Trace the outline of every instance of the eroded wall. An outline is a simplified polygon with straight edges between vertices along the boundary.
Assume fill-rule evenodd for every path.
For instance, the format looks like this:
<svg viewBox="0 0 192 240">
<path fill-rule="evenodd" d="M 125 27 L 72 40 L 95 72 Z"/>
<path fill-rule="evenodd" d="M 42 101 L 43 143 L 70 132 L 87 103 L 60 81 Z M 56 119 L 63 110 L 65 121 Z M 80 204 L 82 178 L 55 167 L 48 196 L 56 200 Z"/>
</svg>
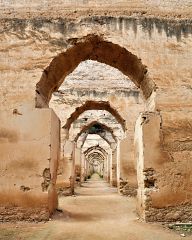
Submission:
<svg viewBox="0 0 192 240">
<path fill-rule="evenodd" d="M 148 221 L 181 221 L 185 222 L 191 220 L 191 167 L 191 161 L 186 161 L 185 155 L 191 153 L 185 150 L 182 152 L 183 158 L 172 158 L 172 154 L 176 153 L 174 148 L 170 149 L 171 153 L 167 151 L 163 144 L 165 143 L 163 132 L 163 128 L 162 119 L 160 113 L 156 111 L 156 113 L 143 113 L 137 123 L 136 138 L 135 142 L 136 146 L 137 165 L 138 177 L 138 208 L 140 215 Z"/>
<path fill-rule="evenodd" d="M 94 12 L 85 15 L 80 12 L 75 15 L 58 15 L 49 11 L 48 15 L 45 10 L 40 17 L 41 9 L 32 14 L 19 9 L 17 15 L 12 11 L 8 14 L 9 10 L 2 11 L 0 42 L 1 42 L 0 54 L 2 63 L 0 69 L 1 84 L 0 89 L 1 116 L 12 116 L 13 112 L 19 116 L 25 111 L 27 115 L 35 108 L 36 86 L 41 77 L 43 71 L 57 54 L 69 48 L 75 39 L 91 33 L 98 34 L 103 34 L 105 39 L 121 45 L 137 56 L 147 66 L 149 75 L 157 85 L 155 104 L 151 110 L 157 110 L 161 119 L 161 139 L 158 146 L 164 153 L 159 160 L 161 167 L 155 166 L 158 173 L 160 193 L 154 193 L 153 207 L 156 209 L 161 208 L 163 213 L 165 208 L 170 212 L 175 212 L 174 207 L 180 211 L 178 219 L 182 220 L 181 213 L 185 212 L 184 207 L 190 210 L 191 194 L 191 179 L 190 175 L 191 167 L 191 118 L 192 107 L 191 80 L 192 76 L 191 69 L 192 47 L 192 26 L 190 14 L 183 15 L 183 10 L 186 5 L 189 11 L 188 4 L 192 1 L 177 1 L 177 5 L 182 3 L 183 8 L 179 8 L 181 15 L 176 18 L 175 1 L 163 2 L 159 1 L 159 5 L 172 11 L 168 4 L 173 4 L 174 10 L 170 15 L 162 17 L 162 13 L 150 15 L 139 10 L 134 17 L 131 13 L 126 18 L 123 11 L 118 10 L 118 14 L 111 13 L 97 12 L 94 17 Z M 131 117 L 128 104 L 123 99 L 119 100 L 119 96 L 110 96 L 110 100 L 118 110 L 124 114 L 128 126 L 134 127 L 134 123 L 128 121 Z M 170 197 L 171 193 L 170 189 L 175 189 L 179 197 L 176 201 Z M 5 162 L 9 162 L 10 148 L 5 154 Z M 14 128 L 8 135 L 15 142 Z M 172 220 L 178 217 L 169 217 L 165 214 L 158 216 Z M 26 147 L 19 145 L 19 152 L 25 152 Z M 66 119 L 71 115 L 72 109 L 67 112 Z M 24 127 L 31 120 L 27 119 L 23 123 Z M 8 120 L 5 125 L 7 130 L 9 125 Z M 169 186 L 166 191 L 167 181 Z M 150 1 L 151 5 L 156 2 Z M 1 121 L 2 129 L 4 127 Z"/>
<path fill-rule="evenodd" d="M 30 112 L 23 112 L 8 114 L 1 113 L 0 144 L 1 159 L 0 168 L 1 173 L 0 188 L 0 217 L 1 221 L 34 220 L 47 220 L 57 205 L 57 195 L 55 191 L 56 175 L 58 160 L 58 153 L 60 152 L 58 138 L 59 134 L 59 122 L 53 111 L 50 109 L 35 109 Z M 51 130 L 51 125 L 53 126 Z"/>
<path fill-rule="evenodd" d="M 43 9 L 44 11 L 50 10 L 54 11 L 58 10 L 74 12 L 74 10 L 78 10 L 82 12 L 88 9 L 89 10 L 89 14 L 94 12 L 90 10 L 94 8 L 96 13 L 99 9 L 101 12 L 101 5 L 106 14 L 111 11 L 114 12 L 118 12 L 118 10 L 122 12 L 122 8 L 124 13 L 142 12 L 142 14 L 151 13 L 158 13 L 167 16 L 166 14 L 170 14 L 176 16 L 186 15 L 190 15 L 191 11 L 191 0 L 184 0 L 186 1 L 178 0 L 158 0 L 160 1 L 152 0 L 134 0 L 136 1 L 128 0 L 119 1 L 113 0 L 103 0 L 105 1 L 97 0 L 62 0 L 57 1 L 43 0 L 44 1 L 35 0 L 32 2 L 29 0 L 21 1 L 23 0 L 1 0 L 0 5 L 1 8 L 9 9 L 13 8 L 20 8 L 20 12 L 21 12 L 27 9 L 28 11 L 37 12 Z"/>
</svg>

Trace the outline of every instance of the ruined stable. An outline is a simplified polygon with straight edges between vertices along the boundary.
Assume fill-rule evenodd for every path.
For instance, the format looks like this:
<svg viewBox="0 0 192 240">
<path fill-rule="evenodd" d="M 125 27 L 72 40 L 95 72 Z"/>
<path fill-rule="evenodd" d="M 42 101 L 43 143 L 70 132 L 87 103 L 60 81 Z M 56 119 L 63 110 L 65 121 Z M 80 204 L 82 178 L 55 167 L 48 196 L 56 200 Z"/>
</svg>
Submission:
<svg viewBox="0 0 192 240">
<path fill-rule="evenodd" d="M 192 53 L 192 38 L 191 1 L 164 1 L 158 5 L 155 1 L 122 1 L 123 8 L 114 7 L 110 10 L 108 1 L 104 1 L 102 9 L 98 7 L 101 1 L 58 1 L 52 1 L 52 9 L 48 0 L 43 2 L 1 1 L 0 52 L 1 61 L 0 70 L 0 221 L 25 220 L 48 220 L 58 206 L 58 193 L 69 189 L 73 195 L 76 186 L 90 177 L 93 172 L 97 172 L 122 194 L 137 197 L 137 213 L 146 221 L 192 221 L 192 216 L 192 94 L 191 89 L 192 75 L 191 65 Z M 74 11 L 74 7 L 83 7 L 82 11 Z"/>
</svg>

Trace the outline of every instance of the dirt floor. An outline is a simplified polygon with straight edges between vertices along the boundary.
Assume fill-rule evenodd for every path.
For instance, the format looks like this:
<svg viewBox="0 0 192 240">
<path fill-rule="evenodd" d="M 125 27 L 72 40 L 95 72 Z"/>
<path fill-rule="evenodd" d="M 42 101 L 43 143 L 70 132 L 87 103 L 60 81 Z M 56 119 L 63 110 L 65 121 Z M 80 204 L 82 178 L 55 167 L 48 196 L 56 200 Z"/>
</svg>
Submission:
<svg viewBox="0 0 192 240">
<path fill-rule="evenodd" d="M 63 212 L 58 211 L 50 221 L 46 223 L 34 223 L 0 224 L 0 240 L 22 240 L 26 239 L 33 240 L 112 240 L 178 240 L 183 238 L 180 234 L 169 229 L 159 224 L 154 224 L 144 223 L 139 220 L 135 212 L 135 199 L 121 196 L 117 192 L 116 188 L 111 188 L 108 183 L 99 179 L 98 175 L 94 175 L 91 179 L 76 190 L 77 194 L 76 196 L 64 197 L 60 198 L 60 204 L 59 208 L 63 210 Z M 192 235 L 184 238 L 187 239 L 192 239 Z"/>
</svg>

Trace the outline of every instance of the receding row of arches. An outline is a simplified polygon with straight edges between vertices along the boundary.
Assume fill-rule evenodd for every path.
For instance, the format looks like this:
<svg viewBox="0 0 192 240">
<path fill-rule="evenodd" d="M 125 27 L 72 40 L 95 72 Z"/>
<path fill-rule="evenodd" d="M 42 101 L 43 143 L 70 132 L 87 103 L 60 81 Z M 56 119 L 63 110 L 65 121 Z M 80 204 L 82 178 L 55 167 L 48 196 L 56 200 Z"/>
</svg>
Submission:
<svg viewBox="0 0 192 240">
<path fill-rule="evenodd" d="M 71 191 L 74 195 L 76 185 L 86 180 L 93 172 L 97 172 L 108 182 L 113 186 L 120 189 L 122 181 L 128 180 L 123 178 L 121 171 L 123 165 L 121 161 L 124 149 L 120 147 L 123 140 L 129 137 L 128 124 L 127 119 L 123 116 L 128 115 L 129 109 L 124 110 L 122 115 L 113 102 L 105 101 L 102 99 L 89 99 L 74 109 L 62 124 L 61 133 L 64 140 L 61 144 L 61 158 L 59 162 L 59 174 L 57 179 L 60 187 L 64 181 Z M 53 92 L 57 91 L 66 78 L 82 61 L 91 60 L 97 61 L 118 69 L 132 81 L 141 92 L 145 107 L 142 111 L 150 110 L 154 110 L 154 104 L 152 109 L 150 109 L 150 98 L 156 90 L 154 82 L 150 78 L 145 65 L 143 65 L 140 59 L 126 49 L 114 43 L 106 41 L 102 37 L 95 35 L 89 35 L 81 39 L 77 39 L 72 46 L 64 52 L 55 57 L 44 71 L 40 80 L 37 84 L 36 95 L 36 107 L 41 108 L 48 107 Z M 99 111 L 106 112 L 110 115 L 108 122 L 103 116 L 96 116 Z M 130 171 L 134 172 L 134 179 L 137 179 L 136 169 L 132 166 Z M 138 188 L 137 180 L 134 180 L 134 187 Z M 136 153 L 135 162 L 140 159 Z M 141 151 L 138 147 L 136 151 Z"/>
<path fill-rule="evenodd" d="M 66 120 L 62 127 L 61 132 L 64 136 L 64 141 L 62 144 L 61 159 L 59 163 L 60 175 L 59 177 L 60 185 L 68 180 L 71 192 L 74 193 L 77 182 L 81 182 L 87 179 L 92 173 L 96 171 L 107 181 L 113 186 L 120 188 L 122 178 L 121 169 L 121 156 L 120 144 L 122 140 L 128 136 L 126 119 L 121 115 L 117 108 L 113 107 L 111 102 L 98 99 L 97 101 L 93 100 L 88 100 L 74 110 Z M 78 66 L 81 61 L 92 60 L 104 63 L 118 69 L 132 81 L 141 90 L 144 101 L 150 98 L 151 94 L 155 91 L 155 85 L 148 75 L 146 66 L 142 64 L 141 60 L 136 56 L 120 46 L 102 39 L 102 37 L 94 35 L 89 35 L 74 42 L 74 45 L 54 58 L 48 67 L 44 71 L 40 81 L 37 85 L 36 107 L 47 107 L 51 98 L 52 93 L 57 90 L 67 76 Z M 94 117 L 97 111 L 104 111 L 110 114 L 110 119 L 113 119 L 113 124 L 109 123 L 105 118 L 99 117 Z M 80 117 L 88 111 L 92 111 L 92 117 L 89 113 L 87 117 L 83 119 Z"/>
<path fill-rule="evenodd" d="M 124 126 L 125 120 L 119 123 L 119 119 L 123 118 L 119 115 L 113 113 L 115 112 L 110 106 L 110 112 L 107 111 L 110 118 L 111 127 L 108 126 L 108 122 L 106 120 L 102 119 L 102 115 L 106 116 L 106 110 L 103 110 L 105 105 L 109 109 L 109 103 L 103 102 L 91 102 L 93 106 L 97 106 L 97 110 L 90 109 L 90 101 L 84 105 L 89 107 L 87 111 L 86 107 L 83 112 L 93 116 L 89 120 L 85 122 L 80 120 L 84 117 L 80 114 L 77 118 L 73 119 L 79 124 L 71 124 L 71 128 L 68 129 L 68 133 L 66 139 L 63 156 L 64 160 L 63 166 L 65 173 L 63 178 L 61 181 L 73 178 L 73 181 L 70 181 L 71 187 L 71 191 L 74 193 L 75 182 L 81 182 L 85 180 L 91 176 L 95 170 L 101 176 L 105 177 L 105 180 L 110 181 L 110 167 L 112 170 L 112 164 L 115 164 L 116 159 L 112 158 L 113 154 L 116 150 L 118 145 L 118 141 L 124 138 L 126 134 L 124 130 Z M 98 115 L 99 110 L 100 112 L 99 120 L 94 118 L 94 112 L 96 111 Z M 113 179 L 114 177 L 115 186 L 117 186 L 117 173 L 114 173 Z M 65 163 L 71 161 L 72 166 L 68 166 L 67 169 Z M 71 147 L 71 151 L 69 151 L 69 145 L 74 145 Z M 65 152 L 67 152 L 68 157 L 67 158 Z M 84 109 L 84 106 L 80 107 Z M 111 123 L 112 119 L 114 123 Z M 66 131 L 65 127 L 63 131 Z"/>
<path fill-rule="evenodd" d="M 133 140 L 134 124 L 129 125 L 128 120 L 132 118 L 131 111 L 129 117 L 129 109 L 122 105 L 120 107 L 112 97 L 107 100 L 97 97 L 84 101 L 71 107 L 72 110 L 68 111 L 64 109 L 64 118 L 60 117 L 61 125 L 51 125 L 51 132 L 57 131 L 62 142 L 53 138 L 53 143 L 58 141 L 60 150 L 57 156 L 57 164 L 53 163 L 52 157 L 49 160 L 50 177 L 49 182 L 45 176 L 45 181 L 52 187 L 47 187 L 49 204 L 53 198 L 53 193 L 55 200 L 57 186 L 69 189 L 72 194 L 76 193 L 74 188 L 90 177 L 92 173 L 96 172 L 106 181 L 112 186 L 120 190 L 122 181 L 127 181 L 125 175 L 134 177 L 133 184 L 135 188 L 139 188 L 143 192 L 144 181 L 137 181 L 137 170 L 133 162 Z M 56 56 L 44 70 L 40 80 L 36 86 L 36 108 L 45 109 L 49 108 L 49 104 L 53 93 L 58 91 L 67 76 L 77 68 L 80 63 L 87 60 L 95 61 L 106 64 L 117 69 L 127 77 L 128 81 L 132 81 L 140 92 L 141 97 L 144 103 L 143 112 L 154 110 L 154 104 L 149 104 L 151 96 L 155 93 L 156 89 L 154 83 L 150 77 L 146 67 L 139 58 L 124 48 L 115 43 L 107 41 L 100 36 L 94 35 L 89 35 L 83 38 L 75 40 L 71 46 L 65 51 Z M 140 148 L 136 143 L 136 150 L 135 165 L 137 161 L 143 161 L 143 156 L 140 158 Z M 142 198 L 140 207 L 144 209 L 145 199 Z M 122 146 L 122 142 L 126 143 L 130 141 L 132 145 Z M 49 211 L 53 213 L 56 203 Z M 134 107 L 139 105 L 137 100 Z M 140 113 L 136 110 L 138 118 Z M 81 80 L 78 85 L 81 86 Z M 140 122 L 143 122 L 142 116 Z M 138 128 L 142 127 L 141 123 Z M 143 138 L 140 136 L 139 141 Z M 53 148 L 54 144 L 50 146 Z"/>
</svg>

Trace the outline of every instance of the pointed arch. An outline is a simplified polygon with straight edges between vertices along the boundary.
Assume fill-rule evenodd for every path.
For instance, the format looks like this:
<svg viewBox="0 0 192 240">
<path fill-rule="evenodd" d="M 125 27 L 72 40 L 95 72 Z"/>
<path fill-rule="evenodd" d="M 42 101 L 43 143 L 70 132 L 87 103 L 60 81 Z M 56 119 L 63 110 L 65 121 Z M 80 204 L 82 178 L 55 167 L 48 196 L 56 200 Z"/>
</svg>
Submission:
<svg viewBox="0 0 192 240">
<path fill-rule="evenodd" d="M 108 154 L 105 149 L 104 149 L 100 146 L 99 145 L 95 145 L 95 146 L 90 147 L 84 151 L 85 156 L 86 155 L 91 151 L 97 150 L 101 152 L 106 156 L 108 155 Z"/>
<path fill-rule="evenodd" d="M 112 114 L 120 125 L 121 125 L 123 130 L 126 131 L 126 122 L 118 112 L 116 109 L 111 106 L 109 102 L 105 101 L 89 101 L 89 100 L 87 101 L 79 107 L 77 107 L 73 113 L 70 116 L 67 120 L 65 126 L 64 124 L 63 128 L 69 130 L 71 126 L 71 125 L 84 111 L 93 110 L 105 110 Z"/>
<path fill-rule="evenodd" d="M 98 121 L 94 121 L 92 122 L 87 125 L 83 126 L 83 127 L 77 135 L 74 140 L 76 142 L 78 139 L 82 134 L 83 133 L 85 132 L 86 133 L 90 128 L 96 124 L 100 125 L 101 127 L 101 128 L 110 133 L 115 142 L 117 141 L 117 138 L 114 134 L 112 129 L 106 125 L 101 123 Z M 99 135 L 102 137 L 100 134 Z"/>
</svg>

